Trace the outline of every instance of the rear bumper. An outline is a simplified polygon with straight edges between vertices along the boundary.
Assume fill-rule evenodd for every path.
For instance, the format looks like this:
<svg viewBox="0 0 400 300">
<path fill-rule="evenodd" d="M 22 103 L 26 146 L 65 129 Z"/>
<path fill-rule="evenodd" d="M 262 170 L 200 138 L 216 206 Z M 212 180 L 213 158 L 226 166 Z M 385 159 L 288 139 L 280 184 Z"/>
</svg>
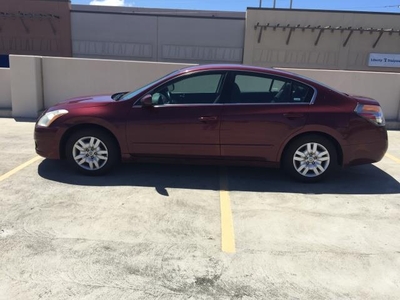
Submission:
<svg viewBox="0 0 400 300">
<path fill-rule="evenodd" d="M 346 166 L 359 165 L 364 164 L 375 163 L 381 160 L 384 156 L 388 148 L 388 140 L 386 130 L 382 130 L 380 138 L 370 142 L 364 143 L 360 143 L 343 146 L 343 165 Z"/>
<path fill-rule="evenodd" d="M 50 159 L 60 159 L 59 147 L 60 141 L 59 136 L 59 128 L 49 128 L 36 126 L 34 134 L 35 148 L 37 154 L 43 157 Z"/>
</svg>

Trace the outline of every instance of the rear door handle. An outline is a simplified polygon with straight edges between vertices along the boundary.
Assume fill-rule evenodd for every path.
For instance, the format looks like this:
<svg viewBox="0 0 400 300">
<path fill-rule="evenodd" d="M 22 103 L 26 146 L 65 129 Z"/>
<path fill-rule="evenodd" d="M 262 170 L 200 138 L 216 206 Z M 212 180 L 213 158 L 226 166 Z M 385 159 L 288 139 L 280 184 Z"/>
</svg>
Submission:
<svg viewBox="0 0 400 300">
<path fill-rule="evenodd" d="M 217 121 L 218 118 L 215 116 L 201 116 L 203 117 L 199 117 L 198 120 L 201 122 L 205 122 L 203 123 Z"/>
<path fill-rule="evenodd" d="M 304 114 L 302 113 L 286 113 L 284 114 L 283 115 L 283 116 L 289 119 L 293 119 L 302 118 L 304 117 Z"/>
</svg>

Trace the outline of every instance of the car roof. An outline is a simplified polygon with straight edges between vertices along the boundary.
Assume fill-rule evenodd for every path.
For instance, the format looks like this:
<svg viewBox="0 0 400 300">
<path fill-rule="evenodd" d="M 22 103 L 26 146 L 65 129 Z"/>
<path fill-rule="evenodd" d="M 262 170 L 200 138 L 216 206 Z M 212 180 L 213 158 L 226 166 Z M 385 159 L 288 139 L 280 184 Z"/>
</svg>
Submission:
<svg viewBox="0 0 400 300">
<path fill-rule="evenodd" d="M 263 73 L 280 76 L 292 77 L 296 77 L 299 75 L 285 71 L 269 68 L 259 67 L 246 65 L 236 64 L 208 64 L 206 65 L 199 65 L 187 67 L 180 70 L 179 71 L 180 74 L 189 72 L 206 71 L 219 71 L 217 70 L 226 71 L 233 71 L 252 72 Z"/>
</svg>

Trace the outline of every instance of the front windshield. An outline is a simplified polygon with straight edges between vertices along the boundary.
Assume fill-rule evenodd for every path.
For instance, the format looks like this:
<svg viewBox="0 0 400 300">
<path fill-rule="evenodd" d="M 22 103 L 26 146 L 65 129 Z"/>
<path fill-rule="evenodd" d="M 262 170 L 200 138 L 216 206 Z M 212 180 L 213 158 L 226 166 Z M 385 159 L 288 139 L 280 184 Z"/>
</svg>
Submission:
<svg viewBox="0 0 400 300">
<path fill-rule="evenodd" d="M 131 92 L 129 92 L 122 96 L 119 100 L 120 101 L 127 100 L 132 98 L 138 95 L 144 91 L 149 88 L 153 85 L 163 81 L 166 78 L 180 71 L 178 70 L 177 70 L 162 77 L 140 88 Z"/>
</svg>

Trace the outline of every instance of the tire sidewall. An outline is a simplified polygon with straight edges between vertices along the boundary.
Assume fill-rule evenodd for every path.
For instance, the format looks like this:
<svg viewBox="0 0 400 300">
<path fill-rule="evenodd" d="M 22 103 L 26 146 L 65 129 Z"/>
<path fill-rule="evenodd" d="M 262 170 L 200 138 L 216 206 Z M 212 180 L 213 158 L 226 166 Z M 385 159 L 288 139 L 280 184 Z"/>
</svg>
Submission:
<svg viewBox="0 0 400 300">
<path fill-rule="evenodd" d="M 117 164 L 119 160 L 119 153 L 118 148 L 114 139 L 107 133 L 103 131 L 95 129 L 84 129 L 86 130 L 81 130 L 74 133 L 68 138 L 66 145 L 65 151 L 67 160 L 71 166 L 81 173 L 87 175 L 97 176 L 105 174 L 111 171 Z M 97 170 L 89 170 L 85 169 L 78 165 L 73 157 L 73 148 L 76 142 L 83 137 L 94 137 L 100 140 L 104 143 L 107 148 L 108 152 L 108 159 L 104 166 Z"/>
<path fill-rule="evenodd" d="M 337 151 L 333 143 L 329 139 L 319 135 L 306 135 L 292 141 L 289 145 L 283 156 L 283 160 L 282 164 L 285 171 L 288 174 L 294 179 L 298 181 L 309 183 L 316 182 L 320 181 L 328 177 L 337 169 L 338 165 L 337 155 Z M 330 162 L 328 168 L 321 175 L 314 177 L 307 177 L 302 175 L 298 173 L 293 164 L 293 158 L 296 151 L 303 145 L 310 142 L 314 142 L 320 144 L 326 148 L 329 153 L 330 158 Z"/>
</svg>

